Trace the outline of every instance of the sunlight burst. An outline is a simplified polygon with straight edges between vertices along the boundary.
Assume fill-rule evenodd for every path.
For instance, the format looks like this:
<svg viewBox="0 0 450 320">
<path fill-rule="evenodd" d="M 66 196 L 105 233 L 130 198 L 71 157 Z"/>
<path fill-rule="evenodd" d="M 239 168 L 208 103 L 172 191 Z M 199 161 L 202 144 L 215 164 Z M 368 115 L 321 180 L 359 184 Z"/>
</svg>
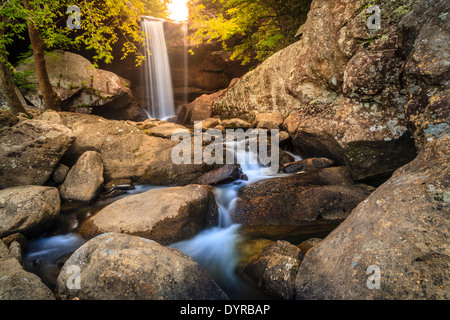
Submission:
<svg viewBox="0 0 450 320">
<path fill-rule="evenodd" d="M 189 0 L 172 0 L 172 1 L 168 6 L 169 12 L 170 10 L 169 18 L 173 20 L 180 21 L 184 21 L 188 20 L 188 12 L 187 1 Z"/>
</svg>

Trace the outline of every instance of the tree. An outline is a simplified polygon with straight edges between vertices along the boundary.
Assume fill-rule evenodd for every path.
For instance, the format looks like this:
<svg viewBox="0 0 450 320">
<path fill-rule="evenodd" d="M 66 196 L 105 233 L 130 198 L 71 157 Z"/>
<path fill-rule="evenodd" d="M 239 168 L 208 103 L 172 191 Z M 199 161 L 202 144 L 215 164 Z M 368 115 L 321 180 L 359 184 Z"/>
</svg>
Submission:
<svg viewBox="0 0 450 320">
<path fill-rule="evenodd" d="M 6 48 L 7 45 L 11 43 L 11 37 L 7 30 L 14 30 L 14 33 L 19 33 L 24 30 L 25 26 L 24 24 L 15 24 L 10 21 L 24 13 L 19 10 L 16 10 L 10 6 L 5 5 L 7 1 L 2 1 L 0 9 L 0 80 L 5 98 L 11 111 L 16 114 L 20 112 L 27 114 L 26 110 L 19 97 L 20 92 L 17 90 L 12 78 L 11 71 L 12 67 L 8 60 L 8 54 Z"/>
<path fill-rule="evenodd" d="M 27 24 L 28 26 L 28 32 L 33 51 L 36 73 L 42 96 L 47 109 L 50 109 L 58 111 L 60 110 L 61 100 L 53 88 L 48 75 L 46 67 L 44 48 L 45 48 L 45 44 L 40 35 L 38 22 L 33 22 L 33 18 L 38 16 L 35 14 L 34 16 L 30 13 L 43 13 L 38 11 L 43 7 L 39 6 L 39 1 L 32 2 L 29 0 L 23 0 L 24 8 L 28 11 L 29 15 Z M 53 9 L 57 9 L 55 6 Z"/>
<path fill-rule="evenodd" d="M 33 52 L 36 70 L 36 74 L 46 108 L 50 109 L 59 110 L 61 102 L 50 82 L 45 63 L 45 51 L 69 47 L 78 48 L 82 46 L 95 51 L 94 66 L 100 59 L 109 64 L 113 59 L 112 46 L 118 39 L 118 34 L 122 35 L 126 40 L 123 46 L 123 59 L 130 54 L 135 54 L 137 65 L 145 59 L 145 54 L 139 51 L 138 44 L 144 44 L 144 35 L 140 27 L 140 20 L 143 15 L 150 15 L 161 17 L 165 15 L 167 8 L 167 0 L 81 0 L 77 1 L 69 0 L 2 0 L 2 7 L 0 7 L 0 15 L 9 18 L 14 23 L 0 24 L 4 29 L 5 36 L 0 42 L 0 50 L 8 44 L 23 31 L 23 27 L 27 28 Z M 80 9 L 81 19 L 80 29 L 70 30 L 65 23 L 68 17 L 65 12 L 68 7 L 74 5 Z M 10 73 L 2 72 L 0 76 L 4 76 L 8 84 L 11 79 Z M 4 58 L 1 62 L 5 61 L 7 66 L 11 67 L 7 61 L 8 52 L 4 49 L 3 54 Z"/>
<path fill-rule="evenodd" d="M 194 31 L 190 37 L 191 41 L 198 43 L 207 42 L 216 40 L 221 42 L 225 50 L 232 51 L 231 60 L 241 60 L 244 65 L 253 60 L 261 61 L 295 41 L 295 33 L 304 22 L 312 0 L 191 0 L 189 3 L 192 23 L 191 27 Z"/>
</svg>

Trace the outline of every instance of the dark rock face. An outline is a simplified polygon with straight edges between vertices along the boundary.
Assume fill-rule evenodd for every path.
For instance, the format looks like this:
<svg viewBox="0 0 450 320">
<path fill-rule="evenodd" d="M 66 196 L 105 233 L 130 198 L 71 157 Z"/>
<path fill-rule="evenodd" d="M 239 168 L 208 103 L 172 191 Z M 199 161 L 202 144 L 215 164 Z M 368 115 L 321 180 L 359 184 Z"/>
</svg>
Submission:
<svg viewBox="0 0 450 320">
<path fill-rule="evenodd" d="M 329 224 L 335 224 L 343 221 L 357 205 L 367 197 L 369 193 L 364 189 L 353 184 L 346 171 L 345 167 L 335 167 L 301 173 L 287 177 L 264 180 L 240 189 L 236 206 L 232 213 L 232 218 L 234 222 L 257 229 L 266 230 L 282 226 L 296 227 Z"/>
<path fill-rule="evenodd" d="M 58 295 L 61 299 L 104 300 L 114 299 L 119 300 L 223 300 L 228 297 L 195 261 L 175 249 L 163 246 L 154 241 L 129 235 L 114 233 L 107 233 L 90 240 L 76 251 L 66 262 L 58 277 Z M 74 266 L 80 268 L 80 284 L 79 288 L 69 285 Z"/>
<path fill-rule="evenodd" d="M 393 176 L 353 210 L 350 216 L 335 230 L 315 247 L 310 250 L 303 261 L 296 279 L 297 298 L 304 299 L 445 299 L 450 298 L 448 269 L 450 264 L 450 254 L 448 250 L 448 234 L 450 230 L 449 209 L 450 172 L 448 164 L 450 160 L 450 140 L 444 136 L 427 143 L 417 158 L 407 165 L 397 170 Z M 370 266 L 377 266 L 381 272 L 380 289 L 371 290 L 367 284 L 373 271 L 366 273 Z"/>
<path fill-rule="evenodd" d="M 301 171 L 306 171 L 314 169 L 319 169 L 329 167 L 333 165 L 334 165 L 334 161 L 326 158 L 311 158 L 309 159 L 305 159 L 300 161 L 292 162 L 287 163 L 282 166 L 282 171 L 286 172 L 287 173 L 295 173 Z"/>
<path fill-rule="evenodd" d="M 295 295 L 295 280 L 297 272 L 303 258 L 303 254 L 301 253 L 300 249 L 286 241 L 278 241 L 274 244 L 267 246 L 257 258 L 249 263 L 244 268 L 244 272 L 260 286 L 264 290 L 272 296 L 281 299 L 293 299 Z"/>
<path fill-rule="evenodd" d="M 223 117 L 239 117 L 249 120 L 267 112 L 278 112 L 289 117 L 283 122 L 292 139 L 295 149 L 303 158 L 326 157 L 335 161 L 339 165 L 347 165 L 355 180 L 376 184 L 387 179 L 398 168 L 413 160 L 424 141 L 425 131 L 441 131 L 449 120 L 448 105 L 448 81 L 449 67 L 447 62 L 450 49 L 448 44 L 449 26 L 447 22 L 448 1 L 381 1 L 377 4 L 383 13 L 381 29 L 372 31 L 367 28 L 366 2 L 349 0 L 343 1 L 316 0 L 312 2 L 307 21 L 302 27 L 303 33 L 301 40 L 278 53 L 244 76 L 229 90 L 213 103 L 214 114 Z"/>
<path fill-rule="evenodd" d="M 82 113 L 91 113 L 93 109 L 121 109 L 129 106 L 133 97 L 129 88 L 130 83 L 127 79 L 122 78 L 111 72 L 95 68 L 88 60 L 81 56 L 73 53 L 61 51 L 56 51 L 46 57 L 46 66 L 50 81 L 54 89 L 63 102 L 63 110 L 78 111 Z M 34 106 L 42 110 L 45 109 L 37 80 L 34 76 L 29 76 L 28 82 L 36 84 L 36 90 L 24 92 L 24 97 L 30 101 Z M 19 72 L 34 71 L 34 59 L 30 58 L 25 61 L 17 68 Z"/>
<path fill-rule="evenodd" d="M 241 179 L 243 173 L 241 168 L 239 164 L 227 164 L 222 167 L 209 172 L 203 175 L 192 182 L 192 184 L 209 185 L 216 185 L 230 183 L 237 180 Z"/>
</svg>

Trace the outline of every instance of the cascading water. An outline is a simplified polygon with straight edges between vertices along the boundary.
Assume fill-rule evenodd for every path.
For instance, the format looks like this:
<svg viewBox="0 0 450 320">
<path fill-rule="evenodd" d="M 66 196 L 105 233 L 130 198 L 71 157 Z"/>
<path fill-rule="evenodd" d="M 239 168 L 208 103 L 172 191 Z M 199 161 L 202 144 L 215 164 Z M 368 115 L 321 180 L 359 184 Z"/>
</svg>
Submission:
<svg viewBox="0 0 450 320">
<path fill-rule="evenodd" d="M 144 18 L 141 24 L 143 31 L 146 36 L 146 47 L 150 52 L 147 51 L 145 65 L 144 69 L 146 97 L 151 97 L 151 103 L 147 110 L 150 117 L 161 119 L 169 118 L 176 115 L 170 68 L 165 39 L 163 21 L 152 18 Z"/>
<path fill-rule="evenodd" d="M 255 294 L 235 273 L 236 267 L 239 260 L 239 255 L 236 247 L 241 238 L 239 231 L 240 225 L 233 223 L 230 215 L 235 205 L 238 195 L 238 191 L 246 185 L 254 183 L 260 180 L 283 176 L 287 174 L 279 174 L 270 176 L 263 174 L 264 168 L 257 162 L 258 154 L 245 148 L 246 140 L 228 143 L 226 145 L 227 152 L 233 152 L 235 157 L 235 162 L 241 165 L 243 173 L 247 176 L 248 180 L 239 180 L 232 183 L 216 187 L 215 190 L 215 196 L 218 207 L 219 217 L 219 226 L 208 230 L 201 233 L 189 240 L 176 243 L 170 246 L 184 253 L 192 258 L 202 265 L 208 272 L 213 277 L 232 299 L 248 299 L 249 295 L 254 298 Z M 262 297 L 256 294 L 258 298 Z"/>
</svg>

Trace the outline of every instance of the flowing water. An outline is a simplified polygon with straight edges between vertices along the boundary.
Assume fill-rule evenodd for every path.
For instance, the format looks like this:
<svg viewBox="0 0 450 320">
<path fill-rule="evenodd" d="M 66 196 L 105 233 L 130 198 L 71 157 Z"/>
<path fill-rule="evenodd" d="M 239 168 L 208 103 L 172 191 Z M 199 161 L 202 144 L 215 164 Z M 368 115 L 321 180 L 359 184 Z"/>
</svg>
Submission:
<svg viewBox="0 0 450 320">
<path fill-rule="evenodd" d="M 257 160 L 258 156 L 256 152 L 251 151 L 246 148 L 247 140 L 230 142 L 225 145 L 228 151 L 233 153 L 235 157 L 235 162 L 240 164 L 243 172 L 248 179 L 235 182 L 215 187 L 214 191 L 219 213 L 219 222 L 217 226 L 204 231 L 191 239 L 170 245 L 191 257 L 204 267 L 231 299 L 261 299 L 268 298 L 243 278 L 237 275 L 236 268 L 240 258 L 237 248 L 240 242 L 244 240 L 243 236 L 240 232 L 240 225 L 233 223 L 230 214 L 238 197 L 238 191 L 246 185 L 254 183 L 260 180 L 283 176 L 288 174 L 267 175 Z M 30 241 L 29 249 L 24 257 L 24 265 L 26 269 L 39 275 L 49 287 L 54 288 L 56 283 L 56 277 L 65 260 L 86 241 L 78 236 L 75 231 L 81 222 L 107 205 L 124 196 L 145 192 L 153 188 L 162 188 L 154 186 L 137 186 L 135 190 L 127 191 L 127 194 L 90 205 L 65 203 L 57 222 L 53 228 L 38 238 Z M 147 96 L 151 96 L 151 106 L 148 110 L 149 116 L 162 119 L 175 115 L 172 85 L 163 27 L 163 22 L 152 19 L 144 19 L 142 26 L 144 32 L 148 34 L 147 45 L 151 51 L 151 55 L 147 56 L 145 74 L 148 83 L 147 87 L 149 91 Z M 187 25 L 182 29 L 187 35 Z M 297 160 L 301 160 L 298 156 L 291 154 Z M 185 62 L 187 68 L 187 58 Z"/>
<path fill-rule="evenodd" d="M 146 92 L 146 97 L 151 97 L 150 105 L 147 110 L 150 117 L 161 119 L 163 120 L 172 117 L 176 115 L 174 101 L 171 74 L 165 39 L 163 21 L 145 17 L 141 23 L 143 31 L 146 35 L 146 48 L 151 51 L 146 53 L 144 76 Z"/>
<path fill-rule="evenodd" d="M 235 157 L 235 162 L 241 165 L 243 173 L 247 176 L 248 180 L 239 180 L 229 184 L 215 187 L 215 196 L 218 207 L 219 215 L 219 224 L 217 227 L 204 231 L 192 239 L 173 244 L 172 247 L 177 249 L 189 256 L 201 264 L 232 299 L 259 299 L 264 297 L 261 293 L 254 290 L 251 285 L 247 283 L 236 274 L 236 268 L 240 258 L 237 248 L 238 243 L 243 240 L 242 235 L 239 233 L 240 225 L 233 223 L 230 214 L 234 207 L 238 196 L 238 191 L 246 185 L 254 183 L 260 180 L 273 178 L 274 177 L 286 176 L 286 174 L 279 174 L 272 176 L 264 175 L 264 168 L 257 161 L 258 155 L 254 152 L 245 149 L 245 145 L 248 141 L 243 139 L 242 141 L 229 143 L 226 147 L 229 152 L 233 152 Z M 235 145 L 240 143 L 240 147 Z"/>
</svg>

